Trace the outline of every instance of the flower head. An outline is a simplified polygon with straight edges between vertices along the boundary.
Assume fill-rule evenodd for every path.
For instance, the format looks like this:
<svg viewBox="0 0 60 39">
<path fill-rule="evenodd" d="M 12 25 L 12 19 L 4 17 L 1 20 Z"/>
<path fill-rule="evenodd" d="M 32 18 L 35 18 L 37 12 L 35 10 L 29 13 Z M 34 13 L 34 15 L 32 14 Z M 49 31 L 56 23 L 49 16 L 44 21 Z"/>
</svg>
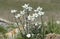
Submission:
<svg viewBox="0 0 60 39">
<path fill-rule="evenodd" d="M 24 9 L 28 9 L 29 4 L 25 4 L 22 6 Z"/>
<path fill-rule="evenodd" d="M 25 27 L 28 25 L 24 24 Z"/>
<path fill-rule="evenodd" d="M 34 12 L 33 17 L 38 17 L 38 15 L 39 14 L 35 13 Z"/>
<path fill-rule="evenodd" d="M 19 17 L 22 15 L 18 14 L 16 15 Z"/>
<path fill-rule="evenodd" d="M 39 7 L 35 10 L 34 11 L 36 14 L 37 12 L 43 10 L 41 9 L 43 8 Z"/>
<path fill-rule="evenodd" d="M 38 15 L 41 15 L 39 16 L 44 15 L 44 12 L 42 12 L 42 8 L 40 7 L 39 7 L 35 10 L 33 11 L 36 13 L 38 13 Z"/>
<path fill-rule="evenodd" d="M 28 5 L 30 4 L 26 4 L 22 6 L 25 10 L 32 11 L 33 8 Z"/>
<path fill-rule="evenodd" d="M 32 11 L 33 8 L 32 7 L 28 7 L 28 11 Z"/>
<path fill-rule="evenodd" d="M 39 7 L 38 6 L 37 11 L 41 11 L 42 9 L 43 8 Z"/>
<path fill-rule="evenodd" d="M 22 15 L 19 14 L 18 13 L 15 17 L 16 18 L 18 18 Z"/>
<path fill-rule="evenodd" d="M 13 13 L 17 12 L 17 10 L 11 10 L 11 13 Z"/>
<path fill-rule="evenodd" d="M 56 21 L 57 24 L 60 24 L 60 21 Z"/>
<path fill-rule="evenodd" d="M 15 16 L 16 20 L 18 17 L 19 16 Z"/>
<path fill-rule="evenodd" d="M 31 34 L 27 34 L 26 37 L 30 38 L 31 36 Z"/>
<path fill-rule="evenodd" d="M 42 16 L 40 15 L 44 15 L 44 12 L 40 11 L 39 10 L 38 15 Z"/>
<path fill-rule="evenodd" d="M 34 10 L 35 13 L 39 12 L 37 11 L 39 10 Z"/>
<path fill-rule="evenodd" d="M 25 10 L 19 12 L 21 13 L 19 14 L 24 15 L 25 14 Z"/>
<path fill-rule="evenodd" d="M 38 24 L 39 23 L 35 23 L 36 27 Z"/>
<path fill-rule="evenodd" d="M 28 20 L 34 21 L 35 18 L 33 16 L 29 15 L 28 18 Z"/>
<path fill-rule="evenodd" d="M 36 20 L 35 19 L 32 15 L 31 20 L 32 21 Z"/>
<path fill-rule="evenodd" d="M 28 20 L 31 20 L 31 15 L 29 15 L 28 18 Z"/>
</svg>

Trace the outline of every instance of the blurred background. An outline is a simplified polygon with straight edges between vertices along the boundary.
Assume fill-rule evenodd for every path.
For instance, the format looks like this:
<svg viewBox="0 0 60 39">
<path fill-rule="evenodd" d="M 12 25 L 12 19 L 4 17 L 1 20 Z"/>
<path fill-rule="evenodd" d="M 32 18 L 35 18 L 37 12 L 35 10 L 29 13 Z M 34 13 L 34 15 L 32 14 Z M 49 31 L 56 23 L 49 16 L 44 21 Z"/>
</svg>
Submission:
<svg viewBox="0 0 60 39">
<path fill-rule="evenodd" d="M 26 3 L 29 3 L 31 7 L 32 6 L 35 10 L 37 7 L 37 6 L 41 6 L 43 9 L 43 10 L 45 13 L 44 19 L 47 20 L 49 16 L 50 19 L 53 15 L 53 17 L 54 19 L 59 20 L 60 20 L 60 0 L 0 0 L 0 18 L 7 19 L 5 20 L 10 20 L 11 22 L 12 18 L 11 20 L 12 17 L 10 13 L 10 10 L 13 9 L 22 10 L 22 7 L 21 6 Z M 47 18 L 47 16 L 48 16 L 48 17 Z"/>
</svg>

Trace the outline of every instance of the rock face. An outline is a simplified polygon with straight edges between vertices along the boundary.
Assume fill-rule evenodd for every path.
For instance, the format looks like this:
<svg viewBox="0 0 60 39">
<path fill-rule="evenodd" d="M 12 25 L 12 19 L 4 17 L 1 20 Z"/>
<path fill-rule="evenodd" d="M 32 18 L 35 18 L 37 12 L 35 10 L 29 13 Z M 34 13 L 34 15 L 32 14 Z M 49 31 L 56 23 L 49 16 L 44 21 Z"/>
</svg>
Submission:
<svg viewBox="0 0 60 39">
<path fill-rule="evenodd" d="M 54 33 L 52 34 L 51 32 L 49 35 L 48 33 L 45 39 L 60 39 L 60 34 L 56 34 Z"/>
</svg>

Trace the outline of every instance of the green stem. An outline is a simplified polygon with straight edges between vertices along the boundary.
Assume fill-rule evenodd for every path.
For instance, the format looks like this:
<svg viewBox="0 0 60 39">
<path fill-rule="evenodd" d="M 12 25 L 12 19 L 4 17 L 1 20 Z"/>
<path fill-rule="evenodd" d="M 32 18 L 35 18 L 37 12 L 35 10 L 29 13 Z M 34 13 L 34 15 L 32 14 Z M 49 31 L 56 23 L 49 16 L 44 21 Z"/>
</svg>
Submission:
<svg viewBox="0 0 60 39">
<path fill-rule="evenodd" d="M 41 15 L 41 20 L 42 26 L 41 24 L 42 28 L 42 39 L 44 39 L 44 28 L 43 19 Z"/>
<path fill-rule="evenodd" d="M 15 19 L 16 24 L 17 23 L 18 28 L 20 32 L 20 34 L 22 34 L 18 23 L 17 19 L 14 17 Z M 15 17 L 15 14 L 14 15 Z"/>
</svg>

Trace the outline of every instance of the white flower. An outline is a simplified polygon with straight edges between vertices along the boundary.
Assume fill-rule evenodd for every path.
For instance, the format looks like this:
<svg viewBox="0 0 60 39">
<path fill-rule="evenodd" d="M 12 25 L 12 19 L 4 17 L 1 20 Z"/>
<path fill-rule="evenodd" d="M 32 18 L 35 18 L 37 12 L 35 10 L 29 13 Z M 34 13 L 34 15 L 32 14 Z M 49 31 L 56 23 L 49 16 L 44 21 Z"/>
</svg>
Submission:
<svg viewBox="0 0 60 39">
<path fill-rule="evenodd" d="M 38 17 L 38 15 L 39 14 L 35 13 L 34 12 L 33 17 Z"/>
<path fill-rule="evenodd" d="M 19 14 L 18 13 L 15 17 L 16 18 L 18 18 L 22 15 Z"/>
<path fill-rule="evenodd" d="M 57 24 L 60 24 L 60 21 L 56 21 Z"/>
<path fill-rule="evenodd" d="M 29 15 L 28 18 L 28 20 L 34 21 L 35 18 L 33 16 Z"/>
<path fill-rule="evenodd" d="M 19 17 L 22 15 L 18 14 L 16 15 Z"/>
<path fill-rule="evenodd" d="M 17 12 L 17 10 L 11 10 L 11 13 L 13 13 Z"/>
<path fill-rule="evenodd" d="M 26 28 L 26 26 L 28 25 L 24 24 L 24 28 Z"/>
<path fill-rule="evenodd" d="M 44 12 L 39 11 L 38 13 L 40 16 L 45 14 L 44 13 Z"/>
<path fill-rule="evenodd" d="M 21 13 L 19 14 L 24 15 L 25 14 L 25 10 L 19 12 Z"/>
<path fill-rule="evenodd" d="M 27 26 L 25 23 L 24 26 L 25 31 Z"/>
<path fill-rule="evenodd" d="M 39 23 L 35 23 L 36 27 L 38 24 Z"/>
<path fill-rule="evenodd" d="M 39 7 L 35 10 L 34 11 L 36 14 L 37 12 L 43 10 L 41 9 L 43 8 Z"/>
<path fill-rule="evenodd" d="M 22 6 L 24 9 L 28 9 L 29 4 L 25 4 Z"/>
<path fill-rule="evenodd" d="M 40 11 L 43 9 L 40 7 L 38 7 L 37 10 Z"/>
<path fill-rule="evenodd" d="M 32 7 L 28 7 L 28 11 L 32 11 L 33 8 Z"/>
<path fill-rule="evenodd" d="M 31 20 L 31 15 L 29 15 L 28 18 L 28 20 Z"/>
<path fill-rule="evenodd" d="M 25 27 L 28 25 L 24 24 Z"/>
<path fill-rule="evenodd" d="M 32 11 L 32 7 L 29 6 L 29 4 L 26 4 L 22 6 L 25 10 Z"/>
<path fill-rule="evenodd" d="M 34 21 L 36 19 L 33 17 L 31 17 L 31 21 Z"/>
<path fill-rule="evenodd" d="M 19 16 L 15 16 L 16 20 L 18 17 Z"/>
<path fill-rule="evenodd" d="M 34 10 L 35 13 L 39 12 L 37 11 L 39 10 Z"/>
<path fill-rule="evenodd" d="M 30 38 L 31 36 L 31 34 L 27 34 L 26 37 Z"/>
</svg>

